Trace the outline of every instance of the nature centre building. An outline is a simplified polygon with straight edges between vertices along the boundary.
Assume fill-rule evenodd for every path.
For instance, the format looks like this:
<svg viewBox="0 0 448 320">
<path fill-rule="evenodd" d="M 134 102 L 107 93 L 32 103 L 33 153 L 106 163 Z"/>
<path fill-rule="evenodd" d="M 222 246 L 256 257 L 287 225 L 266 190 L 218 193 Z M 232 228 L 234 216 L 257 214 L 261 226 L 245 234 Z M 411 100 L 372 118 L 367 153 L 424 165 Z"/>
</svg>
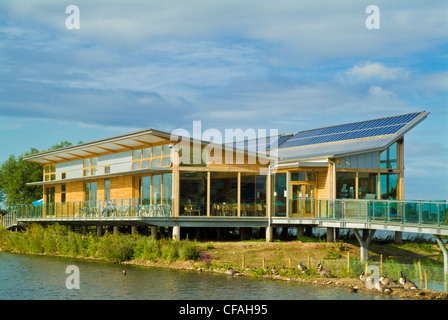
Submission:
<svg viewBox="0 0 448 320">
<path fill-rule="evenodd" d="M 365 203 L 388 199 L 404 200 L 404 135 L 428 116 L 428 111 L 407 114 L 339 125 L 224 144 L 215 144 L 152 129 L 148 129 L 59 149 L 25 156 L 24 160 L 43 164 L 43 181 L 28 183 L 34 186 L 42 186 L 44 195 L 42 209 L 36 215 L 46 216 L 46 223 L 57 222 L 62 224 L 82 226 L 96 225 L 100 233 L 105 226 L 114 227 L 114 232 L 125 226 L 132 226 L 132 232 L 150 228 L 151 232 L 157 232 L 157 227 L 169 227 L 174 238 L 180 238 L 182 233 L 216 232 L 219 238 L 227 229 L 239 230 L 242 238 L 250 237 L 251 227 L 266 231 L 267 240 L 272 240 L 272 230 L 276 227 L 303 227 L 311 225 L 314 218 L 334 214 L 336 205 L 344 205 L 350 213 L 350 199 L 365 200 Z M 358 200 L 353 215 L 370 209 Z M 344 202 L 334 202 L 339 198 Z"/>
</svg>

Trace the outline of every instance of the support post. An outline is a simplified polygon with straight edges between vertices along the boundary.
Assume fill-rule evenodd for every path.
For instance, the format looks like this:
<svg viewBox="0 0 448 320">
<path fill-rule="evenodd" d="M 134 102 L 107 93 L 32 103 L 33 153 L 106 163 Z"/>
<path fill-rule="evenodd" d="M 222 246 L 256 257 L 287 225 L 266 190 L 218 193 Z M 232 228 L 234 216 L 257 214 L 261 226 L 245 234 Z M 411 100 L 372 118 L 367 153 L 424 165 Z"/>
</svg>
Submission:
<svg viewBox="0 0 448 320">
<path fill-rule="evenodd" d="M 335 241 L 334 234 L 334 229 L 336 228 L 331 227 L 327 227 L 327 242 L 333 242 Z"/>
<path fill-rule="evenodd" d="M 136 226 L 131 226 L 131 234 L 133 235 L 137 235 L 138 233 L 138 227 Z"/>
<path fill-rule="evenodd" d="M 435 239 L 442 251 L 444 259 L 444 271 L 445 279 L 447 279 L 448 275 L 448 251 L 439 235 L 433 234 L 433 235 Z"/>
<path fill-rule="evenodd" d="M 358 241 L 360 245 L 360 258 L 361 262 L 365 262 L 368 261 L 369 257 L 369 247 L 374 234 L 376 230 L 373 230 L 363 229 L 362 238 L 360 235 L 358 229 L 353 229 L 354 234 Z"/>
<path fill-rule="evenodd" d="M 82 235 L 85 236 L 86 236 L 88 232 L 87 225 L 82 225 Z"/>
<path fill-rule="evenodd" d="M 156 226 L 151 226 L 151 236 L 154 236 L 155 239 L 158 239 L 158 227 Z"/>
<path fill-rule="evenodd" d="M 99 225 L 97 225 L 97 236 L 100 237 L 103 235 L 103 226 Z"/>
<path fill-rule="evenodd" d="M 115 235 L 119 235 L 119 226 L 114 225 L 113 228 L 113 234 Z"/>
<path fill-rule="evenodd" d="M 179 241 L 180 239 L 180 226 L 174 226 L 172 230 L 172 239 L 175 241 Z"/>
<path fill-rule="evenodd" d="M 402 244 L 402 232 L 400 231 L 395 231 L 395 243 L 400 244 Z"/>
<path fill-rule="evenodd" d="M 272 242 L 273 240 L 273 227 L 269 226 L 267 227 L 266 228 L 266 242 Z"/>
</svg>

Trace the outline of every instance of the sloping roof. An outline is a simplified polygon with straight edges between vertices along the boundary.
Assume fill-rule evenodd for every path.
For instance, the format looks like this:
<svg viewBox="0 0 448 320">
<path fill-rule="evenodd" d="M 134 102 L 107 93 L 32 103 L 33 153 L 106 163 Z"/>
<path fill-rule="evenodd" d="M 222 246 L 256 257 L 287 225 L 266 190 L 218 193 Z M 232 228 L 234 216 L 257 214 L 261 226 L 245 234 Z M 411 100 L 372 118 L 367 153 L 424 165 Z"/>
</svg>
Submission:
<svg viewBox="0 0 448 320">
<path fill-rule="evenodd" d="M 302 159 L 327 156 L 332 157 L 347 155 L 357 153 L 361 153 L 385 149 L 390 145 L 401 138 L 407 132 L 427 117 L 428 113 L 424 111 L 408 114 L 339 125 L 297 132 L 278 147 L 278 156 L 282 159 Z"/>
<path fill-rule="evenodd" d="M 357 122 L 301 131 L 294 133 L 284 134 L 264 138 L 252 139 L 226 144 L 238 148 L 260 152 L 268 150 L 277 150 L 280 160 L 297 160 L 339 156 L 385 149 L 390 145 L 401 138 L 407 132 L 423 120 L 424 120 L 429 113 L 424 111 L 406 114 Z"/>
<path fill-rule="evenodd" d="M 89 157 L 96 156 L 100 154 L 116 152 L 120 150 L 144 146 L 149 144 L 162 142 L 170 139 L 170 135 L 168 133 L 152 129 L 148 129 L 104 139 L 94 141 L 73 146 L 58 149 L 46 151 L 22 157 L 25 160 L 43 164 L 62 161 L 68 161 L 82 157 Z"/>
<path fill-rule="evenodd" d="M 233 146 L 236 152 L 240 151 L 249 153 L 256 152 L 264 152 L 268 150 L 277 150 L 279 160 L 298 160 L 327 157 L 333 157 L 385 149 L 400 138 L 407 132 L 427 117 L 429 113 L 424 111 L 414 113 L 370 120 L 338 125 L 286 134 L 281 134 L 265 138 L 249 139 L 244 141 L 227 143 L 222 146 Z M 54 162 L 67 161 L 79 158 L 96 156 L 100 154 L 116 152 L 126 149 L 137 148 L 152 144 L 170 140 L 170 133 L 152 129 L 147 129 L 131 133 L 94 141 L 60 149 L 47 151 L 23 157 L 24 160 L 45 164 Z M 199 141 L 203 144 L 210 143 L 206 141 Z"/>
</svg>

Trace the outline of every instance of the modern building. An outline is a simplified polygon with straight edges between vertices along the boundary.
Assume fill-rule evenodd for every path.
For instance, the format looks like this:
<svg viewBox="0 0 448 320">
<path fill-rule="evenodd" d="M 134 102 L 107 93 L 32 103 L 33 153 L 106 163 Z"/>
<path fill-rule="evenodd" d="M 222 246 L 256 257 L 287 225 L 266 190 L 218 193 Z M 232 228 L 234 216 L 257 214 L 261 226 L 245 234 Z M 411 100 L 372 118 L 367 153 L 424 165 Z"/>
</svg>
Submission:
<svg viewBox="0 0 448 320">
<path fill-rule="evenodd" d="M 63 223 L 82 225 L 117 226 L 132 225 L 136 227 L 173 227 L 173 237 L 180 237 L 181 228 L 193 228 L 199 232 L 204 228 L 217 228 L 219 235 L 223 228 L 239 228 L 244 236 L 254 227 L 266 228 L 267 239 L 271 238 L 272 228 L 286 224 L 300 228 L 304 218 L 329 213 L 330 199 L 363 199 L 370 201 L 385 199 L 404 200 L 404 135 L 428 116 L 428 112 L 423 111 L 408 114 L 291 133 L 245 140 L 237 143 L 218 144 L 151 129 L 144 130 L 27 156 L 23 159 L 43 165 L 43 180 L 28 184 L 42 186 L 45 197 L 41 214 L 47 217 L 61 217 Z M 271 218 L 284 218 L 282 224 L 274 225 Z M 120 219 L 135 216 L 139 219 Z"/>
</svg>

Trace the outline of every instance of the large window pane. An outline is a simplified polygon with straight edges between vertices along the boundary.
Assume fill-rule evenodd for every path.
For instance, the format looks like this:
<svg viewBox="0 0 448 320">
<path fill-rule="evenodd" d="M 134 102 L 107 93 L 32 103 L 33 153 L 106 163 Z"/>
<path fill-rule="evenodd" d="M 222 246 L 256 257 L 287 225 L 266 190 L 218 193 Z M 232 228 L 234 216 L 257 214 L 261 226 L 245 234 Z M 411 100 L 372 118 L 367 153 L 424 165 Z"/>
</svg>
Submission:
<svg viewBox="0 0 448 320">
<path fill-rule="evenodd" d="M 241 216 L 265 216 L 266 212 L 266 176 L 260 176 L 252 174 L 241 174 Z"/>
<path fill-rule="evenodd" d="M 161 175 L 159 174 L 155 175 L 152 175 L 152 203 L 155 204 L 160 204 L 161 202 Z"/>
<path fill-rule="evenodd" d="M 340 172 L 336 174 L 336 198 L 341 199 L 355 199 L 355 186 L 356 174 L 351 172 Z"/>
<path fill-rule="evenodd" d="M 274 216 L 286 216 L 287 191 L 286 180 L 286 173 L 278 173 L 274 175 L 273 180 L 274 187 L 273 194 L 273 208 Z"/>
<path fill-rule="evenodd" d="M 205 216 L 207 213 L 207 173 L 203 172 L 180 171 L 180 185 L 179 183 L 180 190 L 180 197 L 179 201 L 180 207 L 180 215 L 189 215 L 187 216 L 196 215 L 200 215 Z"/>
<path fill-rule="evenodd" d="M 166 173 L 162 175 L 163 183 L 163 201 L 161 201 L 165 204 L 171 204 L 172 198 L 172 174 L 170 173 Z"/>
<path fill-rule="evenodd" d="M 386 199 L 388 200 L 397 199 L 397 184 L 398 174 L 392 173 L 391 174 L 387 173 L 388 174 L 381 174 L 380 180 L 381 190 L 380 188 L 381 194 L 381 199 Z"/>
<path fill-rule="evenodd" d="M 358 174 L 359 182 L 358 180 L 359 192 L 359 199 L 376 199 L 377 197 L 377 174 L 375 173 L 359 172 Z"/>
<path fill-rule="evenodd" d="M 397 168 L 397 143 L 394 143 L 387 149 L 380 154 L 380 168 L 395 169 Z"/>
<path fill-rule="evenodd" d="M 291 172 L 291 181 L 316 181 L 317 177 L 315 172 L 306 172 L 294 171 L 296 172 Z"/>
<path fill-rule="evenodd" d="M 151 194 L 151 177 L 149 176 L 145 177 L 142 177 L 141 181 L 142 187 L 141 195 L 142 199 L 142 204 L 150 204 Z"/>
<path fill-rule="evenodd" d="M 237 215 L 237 201 L 238 179 L 238 173 L 234 172 L 212 172 L 210 178 L 210 195 L 211 215 L 218 216 L 233 216 Z"/>
<path fill-rule="evenodd" d="M 92 182 L 90 183 L 86 183 L 85 186 L 85 200 L 88 201 L 96 201 L 97 199 L 97 184 L 96 182 Z"/>
</svg>

